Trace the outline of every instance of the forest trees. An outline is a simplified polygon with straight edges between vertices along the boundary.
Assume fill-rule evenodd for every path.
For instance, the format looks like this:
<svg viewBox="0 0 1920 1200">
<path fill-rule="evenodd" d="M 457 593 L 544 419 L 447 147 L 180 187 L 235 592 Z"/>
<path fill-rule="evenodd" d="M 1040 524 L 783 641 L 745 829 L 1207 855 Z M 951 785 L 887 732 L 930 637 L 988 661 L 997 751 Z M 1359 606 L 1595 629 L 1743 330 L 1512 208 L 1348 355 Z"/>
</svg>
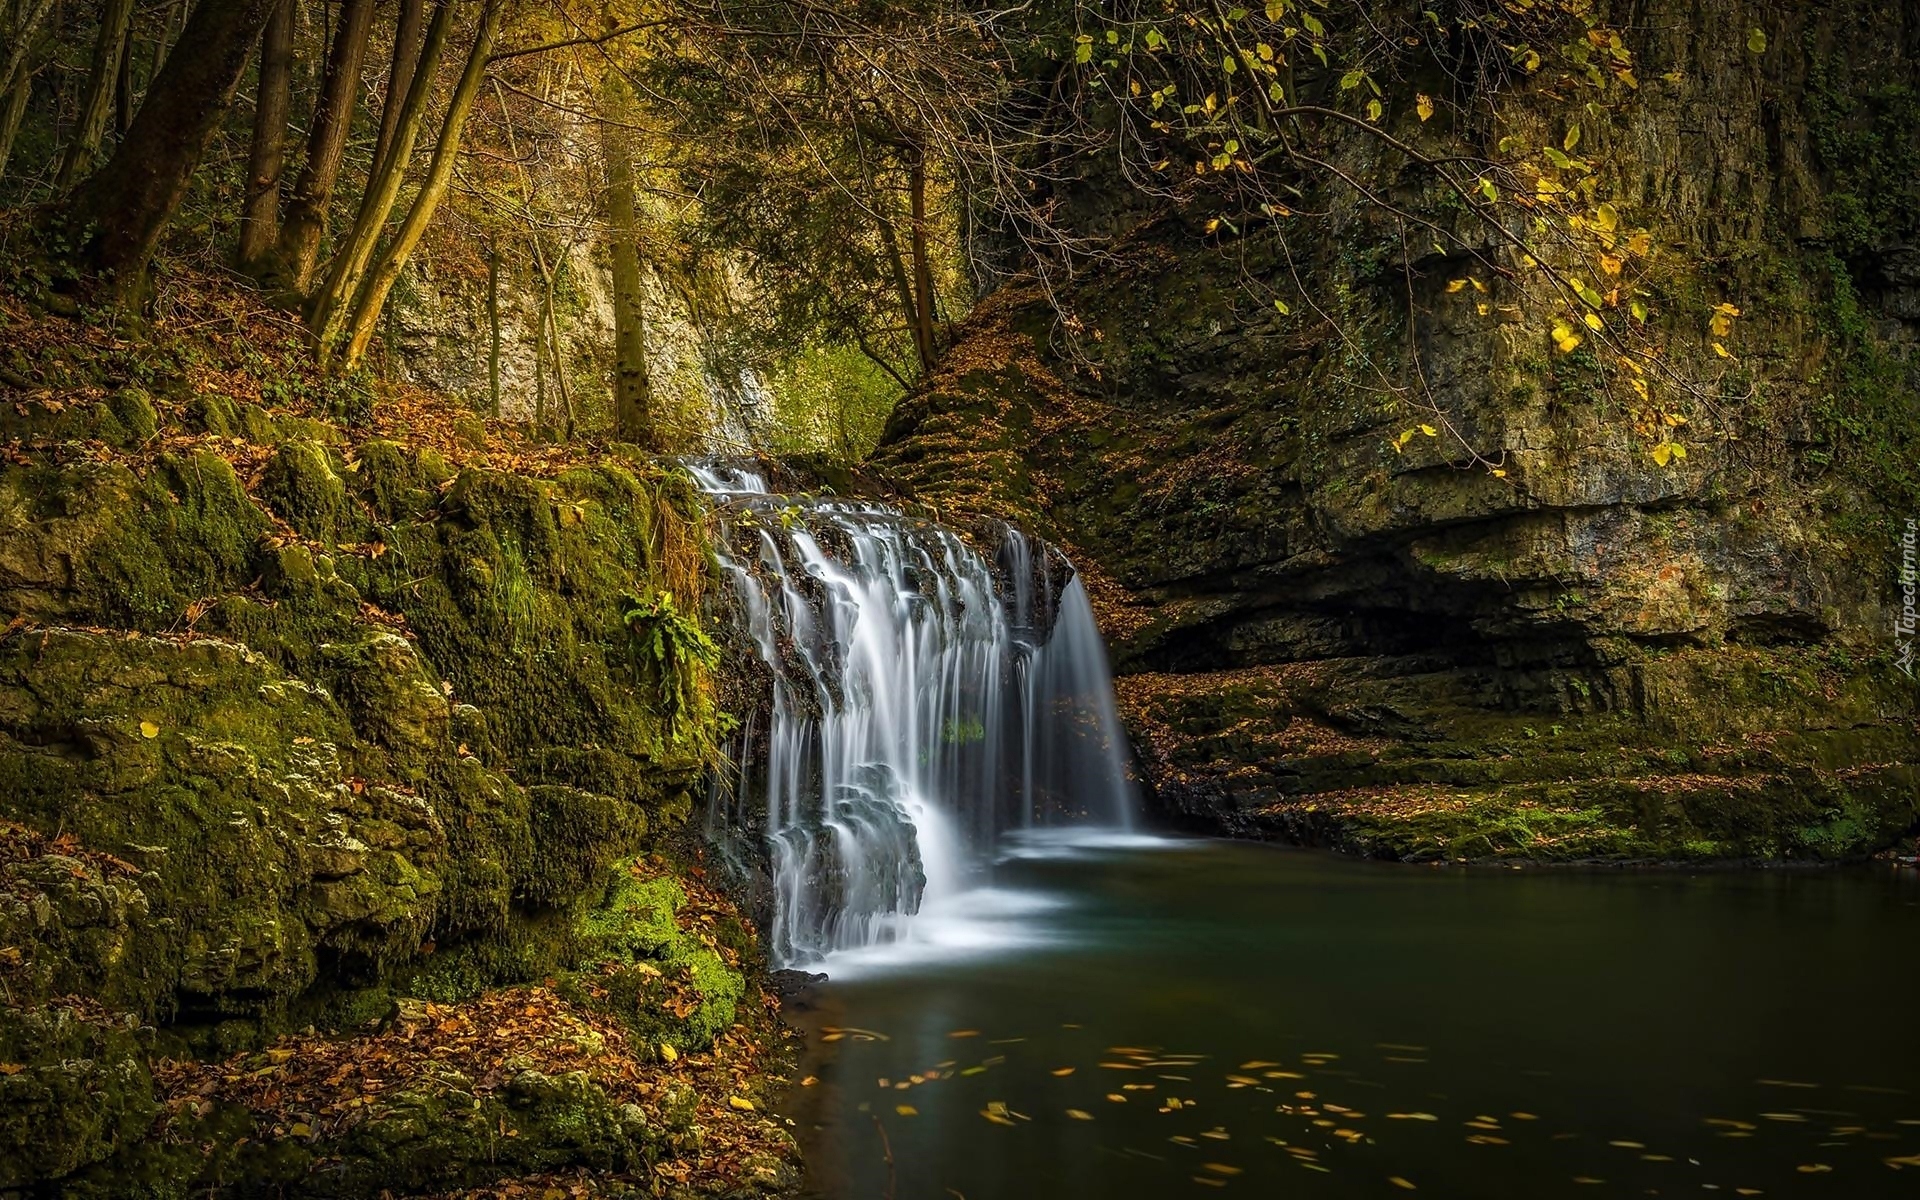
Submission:
<svg viewBox="0 0 1920 1200">
<path fill-rule="evenodd" d="M 1633 50 L 1590 0 L 1465 0 L 1442 10 L 1355 0 L 1070 0 L 993 9 L 922 0 L 198 0 L 178 38 L 192 53 L 166 54 L 183 1 L 144 11 L 124 0 L 95 0 L 62 17 L 51 0 L 0 0 L 0 167 L 28 113 L 41 173 L 15 190 L 41 204 L 55 249 L 110 298 L 138 299 L 145 266 L 197 177 L 203 225 L 233 230 L 228 256 L 306 323 L 317 358 L 336 373 L 358 369 L 421 247 L 486 276 L 491 398 L 503 366 L 501 280 L 523 264 L 535 277 L 531 334 L 538 415 L 574 429 L 581 352 L 563 333 L 559 306 L 572 292 L 607 291 L 605 344 L 594 351 L 610 425 L 625 439 L 664 446 L 675 423 L 648 354 L 668 332 L 658 305 L 697 325 L 710 386 L 750 373 L 779 397 L 893 397 L 929 372 L 977 293 L 1023 273 L 1054 294 L 1149 212 L 1193 216 L 1220 250 L 1256 236 L 1289 268 L 1246 280 L 1263 311 L 1343 329 L 1337 307 L 1299 284 L 1299 259 L 1322 251 L 1330 213 L 1362 212 L 1397 234 L 1405 281 L 1445 272 L 1447 292 L 1483 309 L 1524 307 L 1553 353 L 1598 355 L 1607 384 L 1663 464 L 1683 457 L 1685 412 L 1714 402 L 1719 376 L 1687 367 L 1655 337 L 1652 235 L 1610 198 L 1598 128 L 1638 87 Z M 1459 436 L 1410 364 L 1370 357 L 1369 370 L 1411 410 L 1401 438 Z M 1565 98 L 1565 128 L 1497 133 L 1499 93 L 1527 86 Z M 51 38 L 85 66 L 83 85 L 50 96 L 32 85 Z M 1348 154 L 1397 162 L 1405 187 L 1375 191 Z M 1738 308 L 1712 311 L 1710 344 L 1725 363 Z M 477 236 L 441 247 L 433 232 L 451 226 Z M 607 283 L 584 280 L 581 263 L 594 254 Z M 855 453 L 843 407 L 835 438 Z M 744 403 L 739 425 L 770 423 Z"/>
</svg>

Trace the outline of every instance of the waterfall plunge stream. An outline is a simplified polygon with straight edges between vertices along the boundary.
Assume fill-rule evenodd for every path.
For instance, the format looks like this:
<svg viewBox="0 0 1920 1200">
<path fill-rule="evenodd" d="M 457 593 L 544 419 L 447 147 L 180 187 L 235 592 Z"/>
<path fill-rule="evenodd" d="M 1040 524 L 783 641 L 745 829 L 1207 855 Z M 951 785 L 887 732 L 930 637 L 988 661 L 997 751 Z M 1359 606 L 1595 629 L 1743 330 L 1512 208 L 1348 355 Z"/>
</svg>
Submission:
<svg viewBox="0 0 1920 1200">
<path fill-rule="evenodd" d="M 777 966 L 800 966 L 967 942 L 984 936 L 978 918 L 1004 917 L 1016 899 L 985 885 L 984 872 L 1004 833 L 1036 830 L 1127 831 L 1136 805 L 1105 652 L 1083 585 L 1057 553 L 1008 528 L 992 563 L 954 532 L 873 502 L 773 494 L 759 474 L 710 466 L 691 469 L 728 521 L 723 564 L 732 579 L 745 627 L 771 677 L 771 700 L 740 729 L 735 778 L 715 791 L 715 818 L 733 828 L 761 828 L 772 891 L 771 955 Z"/>
</svg>

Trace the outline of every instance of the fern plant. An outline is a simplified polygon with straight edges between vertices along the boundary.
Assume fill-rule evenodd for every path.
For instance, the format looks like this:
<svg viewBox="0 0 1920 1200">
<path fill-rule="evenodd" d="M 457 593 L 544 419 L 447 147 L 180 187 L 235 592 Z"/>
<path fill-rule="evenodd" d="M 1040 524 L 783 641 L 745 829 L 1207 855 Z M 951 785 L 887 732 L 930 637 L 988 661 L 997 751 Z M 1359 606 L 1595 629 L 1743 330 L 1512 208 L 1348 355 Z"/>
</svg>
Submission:
<svg viewBox="0 0 1920 1200">
<path fill-rule="evenodd" d="M 677 609 L 671 592 L 663 590 L 649 597 L 625 596 L 622 602 L 622 620 L 627 630 L 629 647 L 642 681 L 652 685 L 668 738 L 675 747 L 708 750 L 712 741 L 715 719 L 712 677 L 719 665 L 720 650 L 694 617 Z"/>
</svg>

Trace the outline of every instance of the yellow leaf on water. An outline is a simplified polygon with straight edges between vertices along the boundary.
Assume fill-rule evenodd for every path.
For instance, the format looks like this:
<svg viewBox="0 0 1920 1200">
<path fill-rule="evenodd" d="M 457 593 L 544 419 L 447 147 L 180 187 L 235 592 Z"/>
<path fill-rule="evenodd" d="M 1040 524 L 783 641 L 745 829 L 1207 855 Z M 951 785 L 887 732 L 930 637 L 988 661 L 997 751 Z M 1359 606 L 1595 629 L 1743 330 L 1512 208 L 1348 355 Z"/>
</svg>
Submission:
<svg viewBox="0 0 1920 1200">
<path fill-rule="evenodd" d="M 1075 1120 L 1090 1121 L 1095 1119 L 1090 1113 L 1077 1109 L 1066 1109 L 1066 1115 Z"/>
<path fill-rule="evenodd" d="M 160 726 L 151 720 L 142 720 L 139 727 L 143 737 L 149 739 L 156 738 L 160 732 Z"/>
<path fill-rule="evenodd" d="M 1236 1176 L 1242 1173 L 1244 1169 L 1226 1164 L 1208 1162 L 1203 1164 L 1203 1169 L 1227 1176 Z"/>
<path fill-rule="evenodd" d="M 966 1030 L 958 1030 L 950 1032 L 948 1036 L 951 1038 L 969 1038 L 979 1036 L 979 1030 L 968 1029 Z"/>
<path fill-rule="evenodd" d="M 1127 1099 L 1124 1095 L 1116 1093 L 1109 1093 L 1104 1097 L 1111 1102 L 1124 1103 Z"/>
<path fill-rule="evenodd" d="M 1416 1185 L 1402 1177 L 1396 1176 L 1388 1177 L 1388 1181 L 1395 1186 L 1405 1190 L 1417 1190 Z"/>
<path fill-rule="evenodd" d="M 1063 1077 L 1071 1075 L 1075 1072 L 1076 1068 L 1072 1067 L 1064 1067 L 1052 1071 L 1051 1074 L 1057 1077 Z"/>
<path fill-rule="evenodd" d="M 912 1117 L 918 1115 L 918 1110 L 912 1105 L 901 1104 L 895 1107 L 895 1112 L 899 1115 L 905 1117 Z"/>
<path fill-rule="evenodd" d="M 1434 1114 L 1423 1112 L 1402 1112 L 1400 1113 L 1390 1113 L 1386 1114 L 1389 1119 L 1404 1120 L 1437 1121 L 1438 1117 Z"/>
</svg>

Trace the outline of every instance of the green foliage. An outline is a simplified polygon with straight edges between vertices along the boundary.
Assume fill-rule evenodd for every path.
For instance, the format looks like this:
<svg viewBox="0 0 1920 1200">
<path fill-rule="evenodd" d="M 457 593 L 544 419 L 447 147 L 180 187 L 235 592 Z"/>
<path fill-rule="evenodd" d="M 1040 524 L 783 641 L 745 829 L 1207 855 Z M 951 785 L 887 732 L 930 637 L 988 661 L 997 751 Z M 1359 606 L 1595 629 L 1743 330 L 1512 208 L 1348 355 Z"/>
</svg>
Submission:
<svg viewBox="0 0 1920 1200">
<path fill-rule="evenodd" d="M 643 678 L 652 685 L 670 738 L 676 747 L 710 747 L 715 725 L 714 674 L 720 664 L 720 649 L 700 626 L 696 617 L 678 611 L 671 592 L 661 591 L 644 598 L 629 595 L 622 600 L 622 620 L 628 632 L 628 648 Z"/>
<path fill-rule="evenodd" d="M 813 346 L 805 347 L 772 368 L 765 380 L 773 401 L 771 428 L 765 432 L 767 448 L 779 454 L 820 454 L 848 466 L 862 461 L 877 443 L 902 390 L 897 380 L 855 346 Z"/>
</svg>

